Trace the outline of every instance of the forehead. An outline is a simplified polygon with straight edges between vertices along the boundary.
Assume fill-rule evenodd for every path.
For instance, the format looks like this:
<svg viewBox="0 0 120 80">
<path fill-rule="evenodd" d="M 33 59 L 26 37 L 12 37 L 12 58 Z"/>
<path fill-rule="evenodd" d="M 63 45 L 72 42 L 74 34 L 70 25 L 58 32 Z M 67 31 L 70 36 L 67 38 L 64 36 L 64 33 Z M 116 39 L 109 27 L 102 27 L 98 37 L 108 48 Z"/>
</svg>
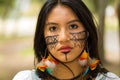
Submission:
<svg viewBox="0 0 120 80">
<path fill-rule="evenodd" d="M 73 18 L 77 18 L 76 14 L 75 14 L 71 8 L 67 6 L 59 4 L 60 5 L 55 6 L 49 13 L 47 17 L 47 21 L 48 20 L 50 20 L 54 18 L 59 19 L 63 18 L 63 20 L 67 18 L 69 19 Z M 49 19 L 49 18 L 50 18 L 51 19 Z"/>
</svg>

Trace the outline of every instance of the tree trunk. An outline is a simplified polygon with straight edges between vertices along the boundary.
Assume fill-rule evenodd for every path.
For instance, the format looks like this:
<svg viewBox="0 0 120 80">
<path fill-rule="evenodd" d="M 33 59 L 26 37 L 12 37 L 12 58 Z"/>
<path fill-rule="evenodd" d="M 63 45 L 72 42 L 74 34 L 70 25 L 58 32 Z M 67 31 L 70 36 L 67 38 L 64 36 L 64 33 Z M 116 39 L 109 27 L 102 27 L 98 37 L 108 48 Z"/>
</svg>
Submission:
<svg viewBox="0 0 120 80">
<path fill-rule="evenodd" d="M 117 10 L 118 22 L 119 34 L 119 45 L 120 43 L 120 0 L 117 5 Z"/>
<path fill-rule="evenodd" d="M 118 3 L 117 3 L 117 9 L 116 12 L 117 12 L 117 17 L 118 17 L 118 29 L 119 29 L 119 46 L 120 46 L 120 1 L 118 0 Z M 120 72 L 120 69 L 119 72 Z M 120 65 L 120 63 L 119 64 Z M 120 48 L 119 48 L 120 49 Z M 120 59 L 119 59 L 120 60 Z M 120 61 L 119 61 L 120 62 Z"/>
<path fill-rule="evenodd" d="M 98 43 L 99 47 L 98 45 L 99 50 L 99 54 L 102 61 L 105 61 L 104 56 L 104 35 L 105 29 L 104 31 L 105 23 L 105 10 L 108 2 L 106 1 L 108 0 L 100 0 L 98 1 L 99 3 L 98 7 L 99 6 L 98 16 L 99 14 L 99 21 L 98 34 L 98 40 L 99 38 Z"/>
</svg>

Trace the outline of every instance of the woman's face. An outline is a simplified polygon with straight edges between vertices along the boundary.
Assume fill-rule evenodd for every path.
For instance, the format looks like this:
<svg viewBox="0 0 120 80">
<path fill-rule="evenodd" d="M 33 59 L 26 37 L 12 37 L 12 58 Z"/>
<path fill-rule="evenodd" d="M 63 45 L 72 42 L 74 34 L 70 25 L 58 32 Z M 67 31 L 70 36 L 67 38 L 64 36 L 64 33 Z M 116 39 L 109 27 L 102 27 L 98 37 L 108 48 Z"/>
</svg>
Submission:
<svg viewBox="0 0 120 80">
<path fill-rule="evenodd" d="M 52 9 L 52 10 L 48 15 L 48 16 L 45 23 L 44 35 L 46 42 L 46 43 L 48 50 L 52 56 L 53 56 L 57 59 L 63 62 L 69 62 L 75 60 L 81 53 L 85 45 L 86 36 L 87 38 L 86 32 L 84 27 L 78 18 L 70 8 L 63 6 L 59 5 Z"/>
</svg>

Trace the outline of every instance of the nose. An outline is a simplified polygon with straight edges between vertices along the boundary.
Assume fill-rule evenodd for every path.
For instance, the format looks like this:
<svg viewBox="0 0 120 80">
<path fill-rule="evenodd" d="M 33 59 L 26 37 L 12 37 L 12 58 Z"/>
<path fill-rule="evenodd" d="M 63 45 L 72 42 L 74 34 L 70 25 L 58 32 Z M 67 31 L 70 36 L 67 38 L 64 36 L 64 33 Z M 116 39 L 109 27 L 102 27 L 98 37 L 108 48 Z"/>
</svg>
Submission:
<svg viewBox="0 0 120 80">
<path fill-rule="evenodd" d="M 62 42 L 66 42 L 70 40 L 70 35 L 68 31 L 64 29 L 60 31 L 59 36 L 59 40 L 57 41 Z"/>
</svg>

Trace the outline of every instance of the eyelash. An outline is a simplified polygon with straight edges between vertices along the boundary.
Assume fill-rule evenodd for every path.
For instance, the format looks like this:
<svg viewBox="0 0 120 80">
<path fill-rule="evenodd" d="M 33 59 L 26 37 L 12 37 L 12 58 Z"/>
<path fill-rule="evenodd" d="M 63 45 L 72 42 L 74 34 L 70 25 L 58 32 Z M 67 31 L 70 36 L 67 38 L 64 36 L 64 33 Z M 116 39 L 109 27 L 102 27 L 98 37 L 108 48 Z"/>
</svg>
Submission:
<svg viewBox="0 0 120 80">
<path fill-rule="evenodd" d="M 71 24 L 69 27 L 70 30 L 77 29 L 78 29 L 79 26 L 75 24 Z M 54 32 L 55 30 L 56 32 L 58 28 L 56 27 L 58 26 L 53 26 L 55 25 L 49 27 L 49 31 Z"/>
<path fill-rule="evenodd" d="M 49 31 L 53 31 L 52 32 L 57 30 L 57 27 L 55 26 L 51 26 L 50 28 L 49 26 Z"/>
<path fill-rule="evenodd" d="M 69 28 L 70 30 L 73 29 L 77 29 L 79 26 L 75 24 L 71 24 Z"/>
</svg>

